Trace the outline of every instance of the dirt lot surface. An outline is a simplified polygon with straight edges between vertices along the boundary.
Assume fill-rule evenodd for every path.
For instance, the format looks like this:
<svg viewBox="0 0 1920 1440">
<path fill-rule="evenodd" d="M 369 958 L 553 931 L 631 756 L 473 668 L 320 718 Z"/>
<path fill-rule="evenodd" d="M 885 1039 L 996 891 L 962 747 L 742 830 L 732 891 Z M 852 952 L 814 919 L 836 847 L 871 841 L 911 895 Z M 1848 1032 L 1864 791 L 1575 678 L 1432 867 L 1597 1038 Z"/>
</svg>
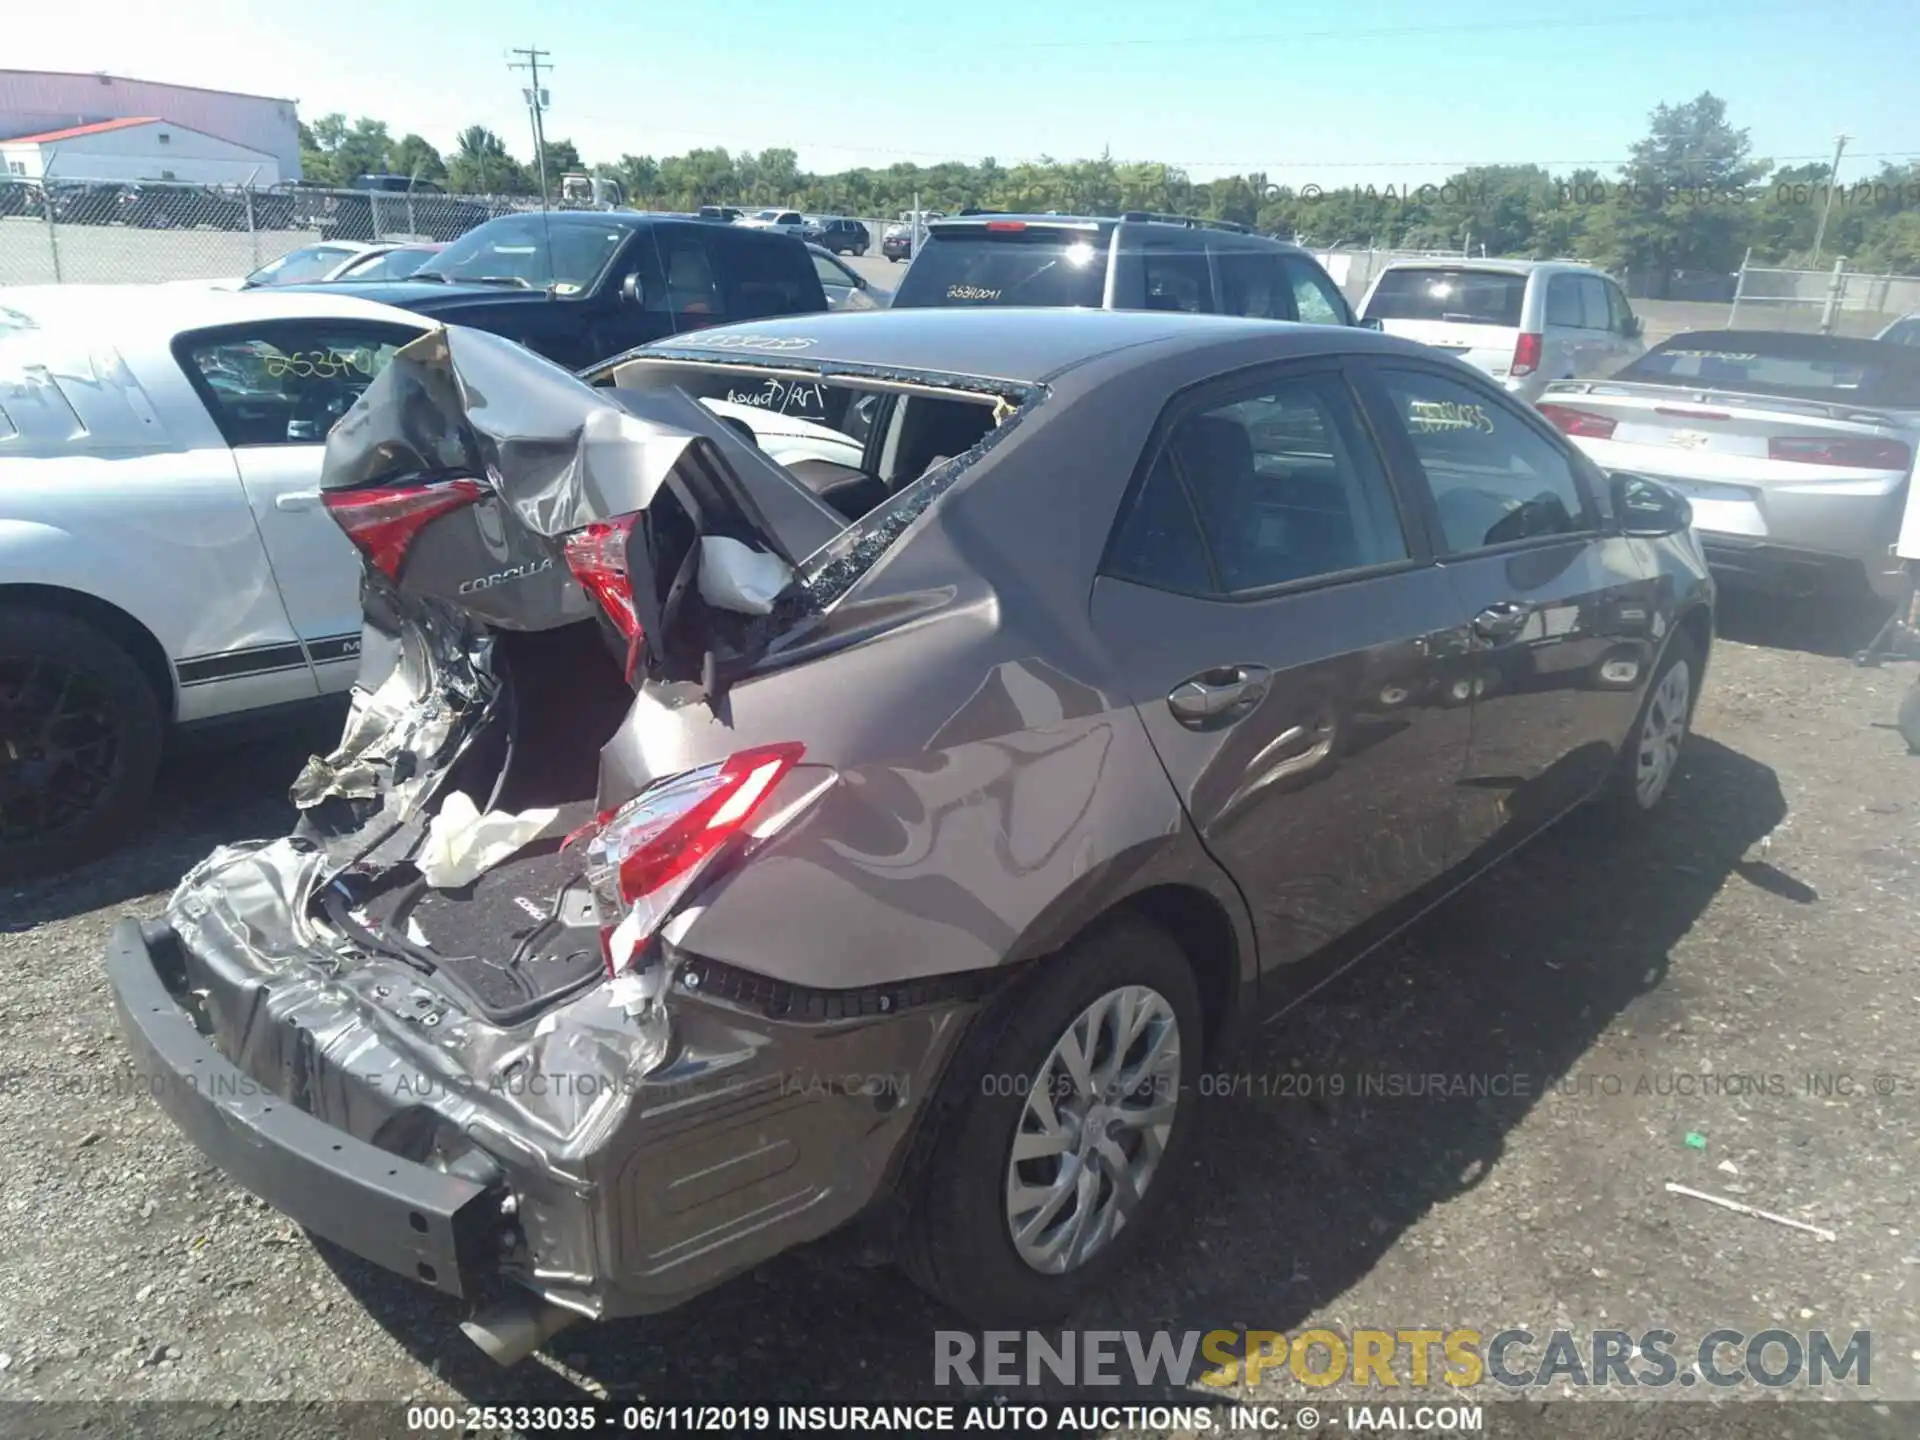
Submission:
<svg viewBox="0 0 1920 1440">
<path fill-rule="evenodd" d="M 1225 1066 L 1183 1186 L 1183 1225 L 1074 1324 L 1085 1328 L 1569 1327 L 1671 1328 L 1687 1346 L 1711 1328 L 1872 1330 L 1873 1389 L 1883 1400 L 1920 1395 L 1920 766 L 1888 726 L 1912 668 L 1852 669 L 1832 616 L 1730 607 L 1682 777 L 1661 822 L 1626 844 L 1581 815 L 1424 922 L 1310 1012 L 1272 1028 Z M 673 1315 L 564 1332 L 536 1362 L 499 1373 L 458 1335 L 456 1305 L 315 1243 L 205 1165 L 151 1101 L 122 1094 L 126 1070 L 99 959 L 114 921 L 156 912 L 177 873 L 216 843 L 276 831 L 290 820 L 282 789 L 324 730 L 171 764 L 150 829 L 88 872 L 0 895 L 0 1399 L 346 1397 L 549 1402 L 595 1393 L 683 1402 L 968 1400 L 932 1386 L 932 1331 L 958 1327 L 888 1268 L 857 1268 L 836 1248 L 788 1257 Z M 1665 1192 L 1672 1180 L 1833 1230 L 1834 1242 Z M 1309 1393 L 1279 1370 L 1260 1389 L 1297 1399 Z"/>
</svg>

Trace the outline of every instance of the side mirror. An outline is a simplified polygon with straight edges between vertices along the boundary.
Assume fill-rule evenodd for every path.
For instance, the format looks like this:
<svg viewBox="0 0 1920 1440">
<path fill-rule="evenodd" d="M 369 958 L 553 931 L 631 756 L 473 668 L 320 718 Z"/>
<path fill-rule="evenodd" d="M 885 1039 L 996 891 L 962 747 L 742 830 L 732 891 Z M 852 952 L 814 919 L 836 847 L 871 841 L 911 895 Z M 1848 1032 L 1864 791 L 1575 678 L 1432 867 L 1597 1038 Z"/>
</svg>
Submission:
<svg viewBox="0 0 1920 1440">
<path fill-rule="evenodd" d="M 1363 317 L 1356 322 L 1360 328 L 1365 328 L 1377 332 L 1384 332 L 1384 324 L 1382 320 L 1376 317 Z"/>
<path fill-rule="evenodd" d="M 621 283 L 620 294 L 622 301 L 637 307 L 644 306 L 646 297 L 644 284 L 640 275 L 636 272 L 626 275 Z"/>
<path fill-rule="evenodd" d="M 1680 533 L 1691 528 L 1694 514 L 1687 499 L 1669 486 L 1649 477 L 1628 472 L 1610 472 L 1614 513 L 1619 521 L 1622 533 L 1631 536 L 1654 538 Z"/>
<path fill-rule="evenodd" d="M 1640 338 L 1644 332 L 1644 323 L 1638 315 L 1629 315 L 1622 332 L 1627 338 Z"/>
</svg>

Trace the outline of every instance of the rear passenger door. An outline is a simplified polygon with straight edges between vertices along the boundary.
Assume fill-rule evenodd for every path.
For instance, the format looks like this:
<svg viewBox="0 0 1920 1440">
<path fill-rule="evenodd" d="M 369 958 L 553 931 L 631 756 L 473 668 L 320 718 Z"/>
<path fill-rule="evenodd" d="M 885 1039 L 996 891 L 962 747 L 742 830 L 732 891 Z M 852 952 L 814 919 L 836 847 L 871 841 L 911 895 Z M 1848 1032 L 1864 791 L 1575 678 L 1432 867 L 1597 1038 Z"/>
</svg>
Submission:
<svg viewBox="0 0 1920 1440">
<path fill-rule="evenodd" d="M 1489 859 L 1585 798 L 1605 777 L 1630 726 L 1659 641 L 1659 573 L 1643 543 L 1618 534 L 1607 515 L 1599 471 L 1527 406 L 1475 377 L 1413 359 L 1369 358 L 1353 362 L 1396 475 L 1424 512 L 1429 543 L 1456 597 L 1449 603 L 1471 619 L 1466 656 L 1473 669 L 1473 728 L 1461 809 L 1466 839 Z"/>
<path fill-rule="evenodd" d="M 1285 366 L 1187 393 L 1163 416 L 1114 531 L 1093 596 L 1092 617 L 1201 839 L 1243 890 L 1254 915 L 1262 969 L 1302 960 L 1441 875 L 1454 849 L 1458 779 L 1467 754 L 1469 710 L 1446 703 L 1449 658 L 1466 648 L 1457 592 L 1426 556 L 1423 529 L 1406 522 L 1359 406 L 1337 363 Z"/>
</svg>

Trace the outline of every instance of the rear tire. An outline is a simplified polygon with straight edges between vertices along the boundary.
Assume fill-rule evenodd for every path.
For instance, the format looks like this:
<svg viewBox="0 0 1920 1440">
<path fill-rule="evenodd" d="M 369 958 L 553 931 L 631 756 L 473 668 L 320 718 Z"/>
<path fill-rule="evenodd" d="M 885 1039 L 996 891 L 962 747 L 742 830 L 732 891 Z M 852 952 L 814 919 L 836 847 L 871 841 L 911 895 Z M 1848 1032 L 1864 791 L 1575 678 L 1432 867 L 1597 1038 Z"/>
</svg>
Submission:
<svg viewBox="0 0 1920 1440">
<path fill-rule="evenodd" d="M 95 625 L 63 612 L 38 608 L 0 609 L 0 808 L 0 874 L 44 873 L 64 868 L 117 845 L 146 802 L 158 768 L 166 729 L 161 703 L 146 675 L 125 648 Z"/>
<path fill-rule="evenodd" d="M 1202 1012 L 1195 976 L 1177 945 L 1158 926 L 1123 915 L 1088 932 L 1015 983 L 978 1019 L 925 1118 L 928 1159 L 912 1186 L 897 1254 L 900 1265 L 920 1287 L 983 1327 L 1018 1326 L 1059 1318 L 1147 1241 L 1178 1183 L 1181 1161 L 1191 1136 L 1202 1057 Z M 1118 1025 L 1137 1025 L 1137 1037 L 1115 1045 Z M 1033 1157 L 1013 1160 L 1016 1138 Z M 1016 1219 L 1023 1223 L 1025 1251 L 1013 1232 Z M 1034 1197 L 1054 1197 L 1054 1211 Z M 1089 1083 L 1069 1082 L 1076 1069 Z"/>
<path fill-rule="evenodd" d="M 1684 634 L 1673 635 L 1654 673 L 1634 723 L 1601 798 L 1606 807 L 1621 818 L 1632 819 L 1653 813 L 1670 788 L 1678 769 L 1697 702 L 1704 661 L 1696 644 Z"/>
</svg>

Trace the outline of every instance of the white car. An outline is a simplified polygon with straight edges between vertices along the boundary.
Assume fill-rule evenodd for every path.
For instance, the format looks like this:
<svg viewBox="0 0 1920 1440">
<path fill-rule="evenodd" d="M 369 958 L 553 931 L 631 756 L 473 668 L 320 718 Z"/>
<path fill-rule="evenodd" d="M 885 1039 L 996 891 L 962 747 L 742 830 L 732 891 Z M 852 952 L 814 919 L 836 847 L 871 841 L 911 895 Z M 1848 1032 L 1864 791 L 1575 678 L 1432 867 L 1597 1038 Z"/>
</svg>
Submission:
<svg viewBox="0 0 1920 1440">
<path fill-rule="evenodd" d="M 1391 263 L 1373 281 L 1358 313 L 1363 323 L 1376 322 L 1382 331 L 1448 352 L 1499 380 L 1508 391 L 1533 402 L 1553 380 L 1606 377 L 1644 353 L 1643 328 L 1618 284 L 1596 267 L 1561 261 L 1435 259 Z"/>
<path fill-rule="evenodd" d="M 800 212 L 775 207 L 756 211 L 736 223 L 753 228 L 774 230 L 805 239 L 809 223 Z"/>
<path fill-rule="evenodd" d="M 65 286 L 0 291 L 0 798 L 0 875 L 68 864 L 121 838 L 145 799 L 169 730 L 220 723 L 349 689 L 356 671 L 361 635 L 360 556 L 317 492 L 324 436 L 396 349 L 432 327 L 420 316 L 355 298 L 259 289 L 242 294 L 161 286 Z"/>
<path fill-rule="evenodd" d="M 809 243 L 807 248 L 825 293 L 829 309 L 834 311 L 860 309 L 890 308 L 893 292 L 874 284 L 821 245 Z"/>
</svg>

